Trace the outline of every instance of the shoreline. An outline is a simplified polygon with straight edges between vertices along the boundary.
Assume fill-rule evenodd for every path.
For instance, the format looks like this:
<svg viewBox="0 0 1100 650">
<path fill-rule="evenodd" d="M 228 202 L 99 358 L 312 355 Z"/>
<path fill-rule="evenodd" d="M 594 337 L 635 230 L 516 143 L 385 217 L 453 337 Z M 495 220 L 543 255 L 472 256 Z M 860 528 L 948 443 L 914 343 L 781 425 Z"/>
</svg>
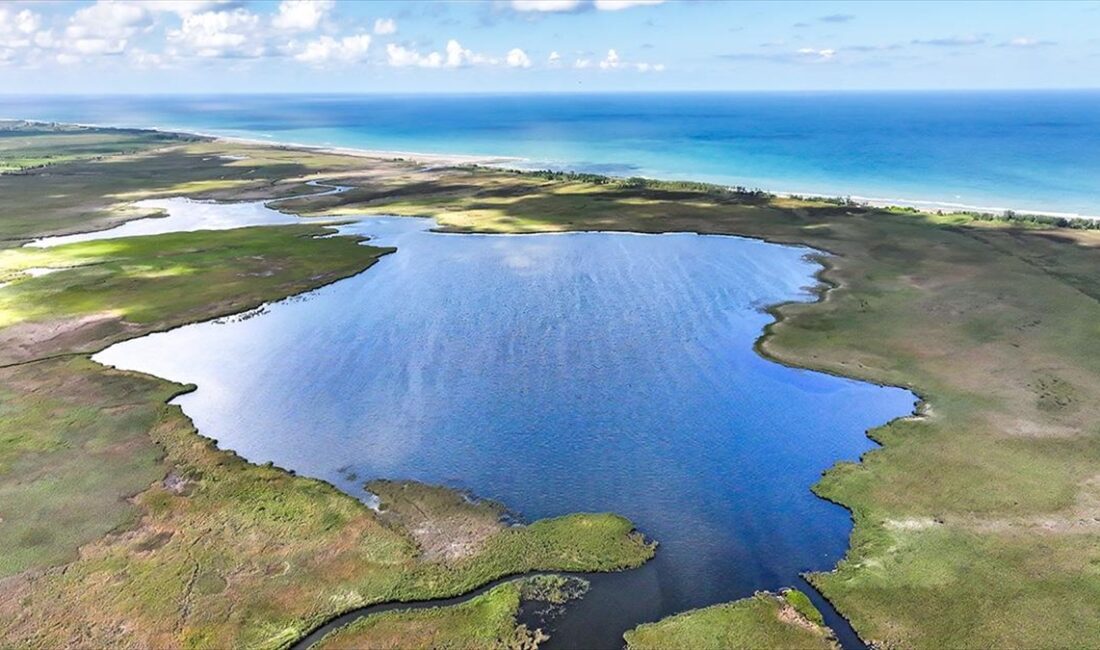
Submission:
<svg viewBox="0 0 1100 650">
<path fill-rule="evenodd" d="M 365 158 L 390 160 L 399 159 L 430 165 L 456 166 L 481 165 L 526 173 L 542 171 L 543 167 L 515 168 L 507 165 L 518 163 L 532 163 L 531 159 L 520 156 L 422 152 L 311 144 L 256 136 L 234 135 L 161 125 L 147 127 L 75 122 L 64 122 L 34 118 L 0 117 L 0 122 L 10 121 L 45 125 L 56 124 L 105 129 L 133 129 L 173 135 L 194 136 L 231 143 L 270 146 Z M 803 191 L 755 188 L 768 194 L 783 198 L 833 199 L 846 198 L 861 206 L 889 209 L 907 209 L 929 214 L 972 213 L 999 217 L 1010 211 L 1022 216 L 1031 215 L 1044 217 L 1068 219 L 1100 220 L 1100 212 L 1093 214 L 1021 207 L 980 205 L 930 198 L 880 197 L 849 193 L 814 190 Z M 580 173 L 566 166 L 555 166 L 544 160 L 547 169 Z M 641 176 L 651 180 L 679 180 L 652 176 Z M 733 187 L 729 182 L 715 182 L 710 184 Z M 628 178 L 612 174 L 599 174 L 614 178 Z"/>
<path fill-rule="evenodd" d="M 808 277 L 813 283 L 800 290 L 799 294 L 773 304 L 760 306 L 759 310 L 772 319 L 763 325 L 751 346 L 755 354 L 768 361 L 786 367 L 889 388 L 900 388 L 913 394 L 915 401 L 913 410 L 864 431 L 864 435 L 876 446 L 861 454 L 856 462 L 862 462 L 864 454 L 882 446 L 869 433 L 895 421 L 919 416 L 924 400 L 911 387 L 892 384 L 784 360 L 767 350 L 765 344 L 773 335 L 773 329 L 786 319 L 781 309 L 793 304 L 812 305 L 826 301 L 833 290 L 844 286 L 842 282 L 826 278 L 832 267 L 828 260 L 837 256 L 834 252 L 807 244 L 786 242 L 753 235 L 677 230 L 655 232 L 602 230 L 577 230 L 519 233 L 438 230 L 438 221 L 432 217 L 406 217 L 398 215 L 399 219 L 417 218 L 430 219 L 436 226 L 427 230 L 442 235 L 497 237 L 557 236 L 595 234 L 642 237 L 680 236 L 729 238 L 800 250 L 803 258 L 815 267 Z M 326 634 L 362 617 L 386 611 L 453 605 L 473 598 L 501 583 L 527 576 L 530 572 L 503 576 L 470 591 L 453 596 L 428 599 L 422 601 L 384 600 L 343 612 L 313 628 L 291 646 L 291 650 L 307 650 Z M 867 647 L 847 616 L 801 572 L 802 588 L 820 597 L 819 607 L 832 631 L 845 642 L 843 650 L 859 650 Z M 181 324 L 162 331 L 154 331 L 114 344 L 89 356 L 93 362 L 118 371 L 145 374 L 166 382 L 181 383 L 179 379 L 164 377 L 143 370 L 121 367 L 102 359 L 100 355 L 116 345 L 193 325 L 260 310 L 283 303 L 296 296 L 287 296 L 229 315 Z M 850 539 L 856 523 L 850 507 L 818 494 L 816 481 L 805 488 L 816 498 L 843 508 L 849 520 L 849 531 L 843 558 L 851 551 Z M 237 455 L 249 463 L 260 464 L 204 433 L 195 425 L 197 434 L 210 440 L 217 450 Z M 300 474 L 309 479 L 319 481 L 371 508 L 361 497 L 322 477 Z M 308 295 L 341 281 L 363 275 L 369 268 L 357 273 L 319 286 L 296 295 Z M 201 388 L 189 383 L 188 388 L 165 403 L 183 408 L 175 398 Z M 820 569 L 807 569 L 808 573 L 831 572 L 837 568 L 835 563 Z M 272 202 L 315 195 L 302 195 L 265 201 L 244 201 L 266 204 Z M 572 575 L 591 575 L 603 572 L 578 572 L 558 571 L 553 573 Z M 751 596 L 709 604 L 713 606 L 739 602 Z M 794 581 L 768 589 L 799 588 Z M 826 471 L 845 461 L 831 459 Z M 300 475 L 294 470 L 275 465 L 278 469 L 293 475 Z M 696 611 L 690 609 L 669 616 Z M 382 248 L 397 250 L 391 244 Z"/>
</svg>

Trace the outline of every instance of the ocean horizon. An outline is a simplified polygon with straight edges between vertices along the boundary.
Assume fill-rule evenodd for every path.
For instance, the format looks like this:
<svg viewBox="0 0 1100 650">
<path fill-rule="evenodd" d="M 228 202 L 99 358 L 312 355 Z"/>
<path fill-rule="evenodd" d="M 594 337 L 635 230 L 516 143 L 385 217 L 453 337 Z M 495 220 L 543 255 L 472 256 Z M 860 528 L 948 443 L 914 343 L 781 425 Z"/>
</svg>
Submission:
<svg viewBox="0 0 1100 650">
<path fill-rule="evenodd" d="M 507 158 L 508 166 L 739 185 L 775 193 L 849 197 L 862 202 L 947 210 L 1014 211 L 1069 216 L 1100 216 L 1100 90 L 1068 91 L 868 91 L 588 93 L 117 95 L 0 96 L 0 113 L 4 118 L 159 129 L 316 147 Z"/>
</svg>

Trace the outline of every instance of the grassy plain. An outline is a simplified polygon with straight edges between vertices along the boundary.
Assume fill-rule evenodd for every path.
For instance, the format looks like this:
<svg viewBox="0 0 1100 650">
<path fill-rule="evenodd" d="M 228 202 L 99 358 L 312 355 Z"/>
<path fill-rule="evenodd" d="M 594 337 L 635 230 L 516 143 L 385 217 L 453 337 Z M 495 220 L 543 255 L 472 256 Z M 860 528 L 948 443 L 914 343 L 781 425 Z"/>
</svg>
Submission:
<svg viewBox="0 0 1100 650">
<path fill-rule="evenodd" d="M 212 198 L 279 196 L 304 189 L 303 180 L 320 177 L 354 187 L 347 193 L 281 202 L 280 210 L 327 215 L 365 211 L 434 216 L 445 230 L 499 232 L 579 230 L 668 231 L 739 234 L 827 250 L 822 280 L 832 288 L 820 303 L 783 305 L 758 348 L 779 362 L 913 389 L 926 400 L 921 416 L 894 422 L 869 432 L 884 447 L 830 470 L 814 490 L 850 509 L 855 522 L 850 551 L 835 571 L 810 577 L 864 638 L 884 647 L 953 648 L 1095 647 L 1100 634 L 1100 273 L 1100 233 L 1030 224 L 859 207 L 670 184 L 561 179 L 484 169 L 423 169 L 404 163 L 205 141 L 96 161 L 59 164 L 48 168 L 52 177 L 0 175 L 0 233 L 11 245 L 39 234 L 103 226 L 124 217 L 126 200 L 190 191 Z M 56 613 L 71 594 L 58 588 Z"/>
<path fill-rule="evenodd" d="M 190 136 L 133 129 L 119 129 L 108 131 L 94 128 L 69 125 L 52 125 L 48 127 L 39 124 L 17 121 L 0 121 L 0 173 L 20 172 L 59 163 L 102 158 L 127 153 L 146 151 L 166 145 L 195 140 Z"/>
<path fill-rule="evenodd" d="M 820 614 L 801 592 L 790 590 L 778 595 L 762 592 L 750 598 L 691 611 L 639 626 L 624 635 L 627 650 L 666 650 L 672 648 L 691 648 L 697 650 L 755 650 L 760 648 L 811 649 L 831 650 L 837 647 L 829 629 L 822 627 Z"/>
</svg>

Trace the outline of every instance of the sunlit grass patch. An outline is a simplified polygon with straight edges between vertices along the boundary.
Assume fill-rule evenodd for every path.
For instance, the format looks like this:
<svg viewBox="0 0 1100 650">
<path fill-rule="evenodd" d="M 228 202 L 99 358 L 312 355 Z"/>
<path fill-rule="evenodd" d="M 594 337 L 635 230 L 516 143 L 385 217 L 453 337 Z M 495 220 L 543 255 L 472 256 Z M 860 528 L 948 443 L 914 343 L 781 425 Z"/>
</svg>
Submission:
<svg viewBox="0 0 1100 650">
<path fill-rule="evenodd" d="M 805 595 L 795 590 L 788 590 L 779 595 L 763 592 L 751 597 L 733 602 L 690 611 L 636 627 L 624 634 L 627 650 L 666 650 L 670 648 L 689 648 L 701 650 L 755 650 L 761 648 L 773 648 L 834 649 L 838 647 L 827 628 L 822 627 L 820 614 Z"/>
</svg>

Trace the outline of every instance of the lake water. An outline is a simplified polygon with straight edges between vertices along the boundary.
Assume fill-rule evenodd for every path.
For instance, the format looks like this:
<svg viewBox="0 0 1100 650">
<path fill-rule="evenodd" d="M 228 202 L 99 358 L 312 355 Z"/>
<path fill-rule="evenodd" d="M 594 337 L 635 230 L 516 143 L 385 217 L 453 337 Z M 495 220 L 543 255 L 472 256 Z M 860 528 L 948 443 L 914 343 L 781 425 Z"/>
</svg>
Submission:
<svg viewBox="0 0 1100 650">
<path fill-rule="evenodd" d="M 503 502 L 526 520 L 580 511 L 612 511 L 625 515 L 661 544 L 656 559 L 639 570 L 595 578 L 591 593 L 564 617 L 550 644 L 557 647 L 620 648 L 623 631 L 643 621 L 800 582 L 800 571 L 831 568 L 845 551 L 851 521 L 844 509 L 814 497 L 808 488 L 828 466 L 871 449 L 865 430 L 913 410 L 911 393 L 780 366 L 756 355 L 752 344 L 770 318 L 760 307 L 789 299 L 808 299 L 816 265 L 804 258 L 808 250 L 722 236 L 585 233 L 511 236 L 434 234 L 427 219 L 374 217 L 342 228 L 399 248 L 361 275 L 274 305 L 261 317 L 201 323 L 115 345 L 95 357 L 102 362 L 198 385 L 198 390 L 177 400 L 203 433 L 254 462 L 267 462 L 325 479 L 362 498 L 362 482 L 373 477 L 412 479 L 462 488 Z M 206 204 L 176 202 L 174 209 Z"/>
<path fill-rule="evenodd" d="M 1100 215 L 1100 91 L 1003 92 L 543 94 L 507 95 L 270 95 L 71 97 L 0 96 L 0 116 L 132 126 L 163 127 L 315 145 L 444 153 L 524 157 L 523 166 L 562 168 L 625 176 L 635 175 L 739 184 L 776 191 L 847 195 L 888 200 L 1094 215 Z"/>
</svg>

